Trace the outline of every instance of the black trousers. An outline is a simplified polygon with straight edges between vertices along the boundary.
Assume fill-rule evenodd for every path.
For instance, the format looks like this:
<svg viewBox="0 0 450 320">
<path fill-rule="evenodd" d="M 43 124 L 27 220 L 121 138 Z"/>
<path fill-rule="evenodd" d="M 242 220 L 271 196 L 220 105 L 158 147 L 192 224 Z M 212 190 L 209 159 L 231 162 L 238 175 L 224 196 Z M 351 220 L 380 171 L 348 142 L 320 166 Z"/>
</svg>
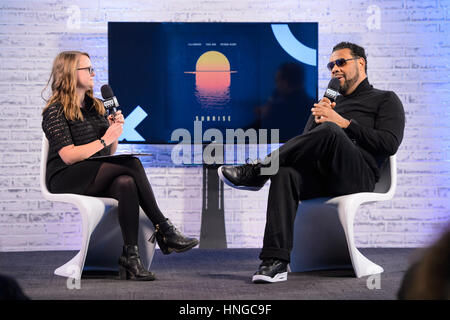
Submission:
<svg viewBox="0 0 450 320">
<path fill-rule="evenodd" d="M 279 169 L 277 174 L 271 176 L 271 183 L 269 191 L 266 223 L 262 250 L 260 254 L 260 259 L 275 258 L 290 261 L 290 254 L 293 244 L 293 227 L 299 201 L 317 197 L 336 196 L 358 192 L 373 191 L 375 184 L 375 175 L 364 159 L 358 148 L 339 126 L 331 122 L 325 122 L 305 134 L 294 137 L 278 149 Z"/>
</svg>

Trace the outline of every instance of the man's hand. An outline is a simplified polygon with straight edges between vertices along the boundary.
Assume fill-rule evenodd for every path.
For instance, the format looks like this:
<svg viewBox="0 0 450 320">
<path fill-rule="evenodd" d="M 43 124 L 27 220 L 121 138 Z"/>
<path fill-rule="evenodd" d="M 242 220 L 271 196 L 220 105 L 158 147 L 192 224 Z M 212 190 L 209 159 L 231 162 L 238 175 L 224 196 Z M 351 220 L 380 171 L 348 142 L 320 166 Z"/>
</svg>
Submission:
<svg viewBox="0 0 450 320">
<path fill-rule="evenodd" d="M 334 108 L 336 104 L 335 103 L 331 103 L 331 101 L 326 97 L 324 97 L 317 103 L 325 107 Z M 320 116 L 315 116 L 315 120 L 321 119 L 320 118 Z"/>
<path fill-rule="evenodd" d="M 342 128 L 347 128 L 350 123 L 350 121 L 346 119 L 341 116 L 334 110 L 335 105 L 336 106 L 335 102 L 331 103 L 329 99 L 325 97 L 313 106 L 315 107 L 311 109 L 312 113 L 315 117 L 315 123 L 322 123 L 327 121 L 334 122 Z"/>
</svg>

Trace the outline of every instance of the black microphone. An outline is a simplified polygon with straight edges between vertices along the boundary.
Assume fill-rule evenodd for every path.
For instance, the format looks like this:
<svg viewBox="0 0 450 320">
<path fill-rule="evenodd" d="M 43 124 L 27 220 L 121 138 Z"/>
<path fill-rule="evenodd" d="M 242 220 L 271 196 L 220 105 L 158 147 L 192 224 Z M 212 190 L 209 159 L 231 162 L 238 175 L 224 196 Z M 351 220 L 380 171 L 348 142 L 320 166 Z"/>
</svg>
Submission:
<svg viewBox="0 0 450 320">
<path fill-rule="evenodd" d="M 108 84 L 106 84 L 101 87 L 101 93 L 104 100 L 103 103 L 104 106 L 107 111 L 108 116 L 112 114 L 113 116 L 117 111 L 118 106 L 119 108 L 119 104 L 117 98 L 115 97 L 113 92 L 111 88 Z"/>
<path fill-rule="evenodd" d="M 325 92 L 324 97 L 328 98 L 332 104 L 333 103 L 338 95 L 338 94 L 340 87 L 340 82 L 338 78 L 332 78 L 329 82 L 328 86 Z"/>
<path fill-rule="evenodd" d="M 338 95 L 338 92 L 340 88 L 340 82 L 338 78 L 332 78 L 329 82 L 328 86 L 325 92 L 324 97 L 328 98 L 329 99 L 331 103 L 333 103 Z M 321 115 L 316 118 L 321 119 Z"/>
</svg>

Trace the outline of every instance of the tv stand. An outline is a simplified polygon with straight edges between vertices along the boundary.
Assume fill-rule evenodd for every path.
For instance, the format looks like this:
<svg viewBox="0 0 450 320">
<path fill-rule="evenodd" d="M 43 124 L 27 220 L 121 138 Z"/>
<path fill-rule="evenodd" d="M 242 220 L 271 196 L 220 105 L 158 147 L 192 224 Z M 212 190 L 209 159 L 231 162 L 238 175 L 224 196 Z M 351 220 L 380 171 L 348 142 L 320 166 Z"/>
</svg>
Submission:
<svg viewBox="0 0 450 320">
<path fill-rule="evenodd" d="M 217 170 L 220 165 L 215 164 L 211 165 L 203 164 L 202 212 L 200 239 L 199 248 L 206 249 L 222 249 L 227 248 L 226 234 L 225 229 L 224 204 L 223 182 L 219 178 Z"/>
</svg>

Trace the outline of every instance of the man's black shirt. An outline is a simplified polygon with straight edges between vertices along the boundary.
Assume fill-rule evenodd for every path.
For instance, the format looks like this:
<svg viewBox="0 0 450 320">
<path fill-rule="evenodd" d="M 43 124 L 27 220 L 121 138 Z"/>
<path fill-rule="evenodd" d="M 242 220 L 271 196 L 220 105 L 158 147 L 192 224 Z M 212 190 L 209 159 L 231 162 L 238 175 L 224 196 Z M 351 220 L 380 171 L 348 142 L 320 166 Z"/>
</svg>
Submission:
<svg viewBox="0 0 450 320">
<path fill-rule="evenodd" d="M 399 98 L 394 92 L 381 90 L 373 88 L 366 77 L 351 94 L 338 96 L 336 100 L 336 106 L 334 110 L 343 117 L 351 121 L 350 125 L 344 130 L 348 137 L 358 146 L 367 162 L 375 173 L 376 180 L 378 180 L 380 175 L 380 169 L 388 157 L 396 153 L 403 138 L 405 123 L 405 116 L 403 106 Z M 304 129 L 304 133 L 310 131 L 318 125 L 314 120 L 314 116 L 311 115 Z"/>
</svg>

